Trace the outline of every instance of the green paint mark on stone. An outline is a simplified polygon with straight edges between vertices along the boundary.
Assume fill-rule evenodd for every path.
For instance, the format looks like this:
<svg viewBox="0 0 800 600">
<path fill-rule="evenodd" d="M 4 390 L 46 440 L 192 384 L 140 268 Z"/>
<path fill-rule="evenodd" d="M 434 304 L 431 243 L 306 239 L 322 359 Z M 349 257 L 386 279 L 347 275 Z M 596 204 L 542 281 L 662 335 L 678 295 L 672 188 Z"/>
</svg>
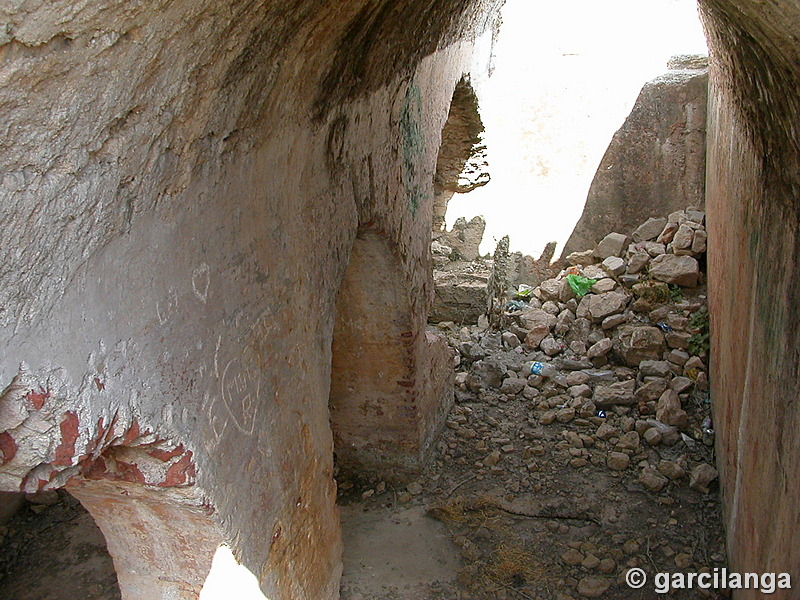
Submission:
<svg viewBox="0 0 800 600">
<path fill-rule="evenodd" d="M 420 124 L 422 113 L 422 106 L 420 90 L 417 85 L 412 83 L 407 90 L 402 109 L 400 123 L 402 138 L 403 164 L 402 176 L 404 188 L 406 193 L 411 211 L 415 215 L 423 198 L 423 194 L 417 174 L 418 159 L 424 154 L 424 140 Z"/>
</svg>

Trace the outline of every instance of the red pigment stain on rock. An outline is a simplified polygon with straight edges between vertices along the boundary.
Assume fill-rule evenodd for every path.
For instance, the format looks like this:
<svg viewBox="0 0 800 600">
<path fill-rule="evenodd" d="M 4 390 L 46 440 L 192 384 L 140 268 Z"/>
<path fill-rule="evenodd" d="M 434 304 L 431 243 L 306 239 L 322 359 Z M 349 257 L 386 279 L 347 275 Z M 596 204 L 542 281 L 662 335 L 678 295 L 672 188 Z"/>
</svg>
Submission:
<svg viewBox="0 0 800 600">
<path fill-rule="evenodd" d="M 46 400 L 51 397 L 51 393 L 43 388 L 41 386 L 38 391 L 36 390 L 31 390 L 26 393 L 25 398 L 28 399 L 36 410 L 40 410 L 43 406 Z"/>
<path fill-rule="evenodd" d="M 2 455 L 2 461 L 0 464 L 4 464 L 13 459 L 16 454 L 18 446 L 13 437 L 6 431 L 0 433 L 0 452 Z"/>
<path fill-rule="evenodd" d="M 127 445 L 139 438 L 141 433 L 140 428 L 138 422 L 134 420 L 125 435 L 122 441 L 122 445 Z"/>
<path fill-rule="evenodd" d="M 167 462 L 173 458 L 180 455 L 184 453 L 184 448 L 182 444 L 180 444 L 174 450 L 168 451 L 156 448 L 151 450 L 147 452 L 152 457 L 162 461 L 163 462 Z"/>
<path fill-rule="evenodd" d="M 145 484 L 147 483 L 144 476 L 135 464 L 116 461 L 116 465 L 119 475 L 116 479 L 131 482 Z"/>
<path fill-rule="evenodd" d="M 99 457 L 94 460 L 86 461 L 82 467 L 81 473 L 86 479 L 93 480 L 103 479 L 107 473 L 107 469 L 105 461 L 103 457 Z"/>
<path fill-rule="evenodd" d="M 55 452 L 55 459 L 52 464 L 58 466 L 66 466 L 71 465 L 75 450 L 75 443 L 79 435 L 78 429 L 79 425 L 79 420 L 77 415 L 73 410 L 66 413 L 64 418 L 60 425 L 61 435 L 61 442 Z"/>
<path fill-rule="evenodd" d="M 187 451 L 182 458 L 172 465 L 168 469 L 163 482 L 158 485 L 165 487 L 177 486 L 183 484 L 193 482 L 193 479 L 196 474 L 196 468 L 192 461 L 192 451 Z"/>
<path fill-rule="evenodd" d="M 98 377 L 94 377 L 94 382 L 96 386 L 99 391 L 103 391 L 105 387 L 105 386 Z"/>
</svg>

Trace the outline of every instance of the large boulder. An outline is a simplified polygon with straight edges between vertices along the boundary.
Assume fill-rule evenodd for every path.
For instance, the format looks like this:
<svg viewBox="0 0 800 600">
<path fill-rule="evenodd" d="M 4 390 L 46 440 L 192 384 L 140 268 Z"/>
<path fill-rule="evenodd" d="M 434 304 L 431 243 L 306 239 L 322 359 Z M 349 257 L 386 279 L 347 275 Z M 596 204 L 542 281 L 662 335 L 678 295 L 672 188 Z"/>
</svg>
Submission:
<svg viewBox="0 0 800 600">
<path fill-rule="evenodd" d="M 682 408 L 679 396 L 673 389 L 666 389 L 659 399 L 656 408 L 656 418 L 663 423 L 681 428 L 688 426 L 688 415 Z"/>
<path fill-rule="evenodd" d="M 486 225 L 485 220 L 480 216 L 475 216 L 468 223 L 464 217 L 457 218 L 451 230 L 437 235 L 437 241 L 451 248 L 454 254 L 454 258 L 472 262 L 480 256 L 479 247 L 482 241 Z"/>
<path fill-rule="evenodd" d="M 602 294 L 589 294 L 584 297 L 579 306 L 576 313 L 578 317 L 587 317 L 596 322 L 602 321 L 605 317 L 615 314 L 623 312 L 628 303 L 629 297 L 627 294 L 620 292 L 609 292 Z"/>
<path fill-rule="evenodd" d="M 606 408 L 615 405 L 631 405 L 636 403 L 636 399 L 634 393 L 636 383 L 633 379 L 624 381 L 616 382 L 609 385 L 599 385 L 595 387 L 592 400 L 595 405 L 600 408 Z"/>
<path fill-rule="evenodd" d="M 678 228 L 673 237 L 672 242 L 672 248 L 675 255 L 692 255 L 692 245 L 695 231 L 689 224 L 681 224 Z"/>
<path fill-rule="evenodd" d="M 667 223 L 667 219 L 663 217 L 659 218 L 652 217 L 643 223 L 633 232 L 632 237 L 635 242 L 647 241 L 656 239 L 660 235 Z"/>
<path fill-rule="evenodd" d="M 523 328 L 529 331 L 525 338 L 525 342 L 529 347 L 533 348 L 537 347 L 544 338 L 548 336 L 555 325 L 557 321 L 557 317 L 548 313 L 541 309 L 534 308 L 524 311 L 520 317 Z"/>
<path fill-rule="evenodd" d="M 559 301 L 561 291 L 562 281 L 557 279 L 550 279 L 543 281 L 539 284 L 540 296 L 543 301 L 549 301 L 547 300 Z"/>
<path fill-rule="evenodd" d="M 675 284 L 684 287 L 695 287 L 698 285 L 700 273 L 698 261 L 694 258 L 690 256 L 679 256 L 671 254 L 663 254 L 654 258 L 651 262 L 649 272 L 654 279 L 670 284 Z"/>
<path fill-rule="evenodd" d="M 591 247 L 609 231 L 631 232 L 650 217 L 657 217 L 690 206 L 703 206 L 705 193 L 705 139 L 708 74 L 705 60 L 673 63 L 667 73 L 645 84 L 628 118 L 614 136 L 598 168 L 588 194 L 583 213 L 564 247 L 562 256 Z M 638 237 L 650 239 L 652 223 L 645 231 L 640 231 Z"/>
<path fill-rule="evenodd" d="M 614 341 L 614 351 L 618 357 L 631 367 L 637 367 L 642 360 L 660 360 L 665 346 L 664 334 L 657 327 L 629 325 L 623 325 L 618 328 Z"/>
<path fill-rule="evenodd" d="M 490 357 L 483 360 L 475 362 L 469 375 L 467 380 L 467 384 L 470 389 L 475 392 L 487 389 L 499 389 L 506 375 L 508 369 L 501 361 L 494 357 Z"/>
<path fill-rule="evenodd" d="M 614 232 L 608 234 L 596 244 L 594 251 L 595 256 L 601 260 L 613 256 L 621 257 L 630 240 L 626 235 Z"/>
<path fill-rule="evenodd" d="M 476 274 L 452 272 L 435 272 L 434 277 L 434 284 L 435 294 L 428 321 L 432 323 L 437 323 L 445 321 L 452 321 L 458 324 L 476 324 L 480 315 L 485 314 L 487 303 L 487 277 Z"/>
</svg>

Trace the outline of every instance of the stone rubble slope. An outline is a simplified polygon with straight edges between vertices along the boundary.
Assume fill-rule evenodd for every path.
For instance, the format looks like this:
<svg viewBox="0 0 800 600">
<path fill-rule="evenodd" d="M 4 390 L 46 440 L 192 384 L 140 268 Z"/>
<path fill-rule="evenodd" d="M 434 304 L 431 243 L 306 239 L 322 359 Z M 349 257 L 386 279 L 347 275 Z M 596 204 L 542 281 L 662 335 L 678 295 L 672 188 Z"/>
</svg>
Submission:
<svg viewBox="0 0 800 600">
<path fill-rule="evenodd" d="M 501 332 L 468 326 L 452 332 L 451 343 L 457 350 L 456 397 L 462 403 L 494 394 L 526 399 L 542 424 L 574 422 L 594 431 L 592 438 L 611 442 L 606 464 L 614 470 L 636 469 L 643 488 L 657 493 L 666 485 L 684 485 L 703 491 L 716 476 L 714 467 L 706 463 L 661 464 L 651 462 L 645 448 L 711 442 L 713 435 L 707 409 L 687 411 L 687 407 L 709 391 L 706 297 L 703 293 L 706 240 L 705 213 L 691 207 L 662 218 L 650 218 L 629 235 L 611 232 L 590 250 L 570 254 L 567 259 L 571 266 L 532 290 L 528 298 L 508 303 Z M 567 282 L 570 274 L 596 280 L 587 294 L 580 298 Z M 530 373 L 533 361 L 553 366 L 558 374 L 549 378 Z M 577 452 L 571 463 L 576 468 L 587 464 L 585 453 Z"/>
</svg>

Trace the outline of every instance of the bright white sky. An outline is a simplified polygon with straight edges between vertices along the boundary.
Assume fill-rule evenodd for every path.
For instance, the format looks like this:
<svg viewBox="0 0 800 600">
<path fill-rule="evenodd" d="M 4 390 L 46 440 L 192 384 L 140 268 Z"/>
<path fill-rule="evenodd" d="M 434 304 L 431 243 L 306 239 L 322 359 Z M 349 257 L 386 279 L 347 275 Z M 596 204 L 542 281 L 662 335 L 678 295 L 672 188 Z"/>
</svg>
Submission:
<svg viewBox="0 0 800 600">
<path fill-rule="evenodd" d="M 628 115 L 643 84 L 666 71 L 666 61 L 671 55 L 708 52 L 693 0 L 561 0 L 557 2 L 533 2 L 529 0 L 508 0 L 503 10 L 503 24 L 495 51 L 495 72 L 479 89 L 492 182 L 467 194 L 457 194 L 450 202 L 447 215 L 448 228 L 459 217 L 485 216 L 488 227 L 480 251 L 491 254 L 499 237 L 510 235 L 511 248 L 538 257 L 548 240 L 559 241 L 556 258 L 581 214 L 593 175 L 612 137 Z"/>
</svg>

